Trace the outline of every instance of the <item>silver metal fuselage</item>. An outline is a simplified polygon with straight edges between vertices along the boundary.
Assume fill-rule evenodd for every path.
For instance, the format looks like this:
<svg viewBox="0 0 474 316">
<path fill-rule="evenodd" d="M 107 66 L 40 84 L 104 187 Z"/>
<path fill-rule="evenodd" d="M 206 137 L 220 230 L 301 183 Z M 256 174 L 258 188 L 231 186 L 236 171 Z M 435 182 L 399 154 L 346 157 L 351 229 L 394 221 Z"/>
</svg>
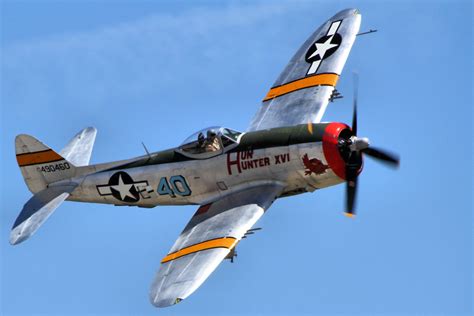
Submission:
<svg viewBox="0 0 474 316">
<path fill-rule="evenodd" d="M 324 164 L 328 164 L 323 152 L 322 142 L 314 142 L 278 147 L 265 148 L 254 150 L 225 153 L 218 156 L 206 159 L 167 163 L 120 169 L 112 167 L 121 163 L 110 163 L 102 165 L 88 166 L 98 169 L 95 173 L 71 179 L 76 183 L 80 183 L 68 199 L 73 201 L 145 207 L 153 207 L 159 205 L 184 205 L 188 204 L 203 205 L 214 201 L 228 194 L 268 182 L 281 183 L 285 188 L 281 196 L 298 194 L 338 184 L 344 181 L 329 168 L 320 174 L 309 172 L 302 158 L 306 155 L 312 159 L 316 158 Z M 138 201 L 128 202 L 119 199 L 113 195 L 101 195 L 98 187 L 106 186 L 113 175 L 119 172 L 126 172 L 136 184 L 137 191 L 141 191 Z M 169 194 L 161 192 L 158 187 L 165 182 L 169 182 L 172 177 L 178 177 L 184 179 L 189 189 L 185 194 Z M 178 191 L 186 191 L 181 183 L 177 183 Z"/>
</svg>

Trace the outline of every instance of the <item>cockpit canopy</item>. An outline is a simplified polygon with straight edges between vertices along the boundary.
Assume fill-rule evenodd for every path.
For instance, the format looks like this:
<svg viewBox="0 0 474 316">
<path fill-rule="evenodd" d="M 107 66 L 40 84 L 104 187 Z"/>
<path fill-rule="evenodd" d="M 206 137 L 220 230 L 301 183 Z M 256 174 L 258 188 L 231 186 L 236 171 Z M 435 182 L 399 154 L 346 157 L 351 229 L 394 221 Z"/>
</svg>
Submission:
<svg viewBox="0 0 474 316">
<path fill-rule="evenodd" d="M 186 138 L 182 145 L 178 147 L 177 151 L 186 156 L 199 159 L 209 158 L 220 154 L 238 145 L 242 133 L 228 128 L 215 126 L 203 129 Z"/>
</svg>

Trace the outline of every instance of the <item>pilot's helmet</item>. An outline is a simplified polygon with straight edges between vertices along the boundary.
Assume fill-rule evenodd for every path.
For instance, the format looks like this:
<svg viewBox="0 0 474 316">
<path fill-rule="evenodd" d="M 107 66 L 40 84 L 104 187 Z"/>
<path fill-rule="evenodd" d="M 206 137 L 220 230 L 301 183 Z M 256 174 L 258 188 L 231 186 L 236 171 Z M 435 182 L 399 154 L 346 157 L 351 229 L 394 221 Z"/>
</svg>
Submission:
<svg viewBox="0 0 474 316">
<path fill-rule="evenodd" d="M 208 139 L 216 137 L 217 134 L 216 134 L 215 130 L 211 129 L 207 131 L 207 137 Z"/>
<path fill-rule="evenodd" d="M 205 138 L 202 132 L 201 131 L 198 135 L 198 142 L 202 143 L 200 142 L 204 141 Z"/>
</svg>

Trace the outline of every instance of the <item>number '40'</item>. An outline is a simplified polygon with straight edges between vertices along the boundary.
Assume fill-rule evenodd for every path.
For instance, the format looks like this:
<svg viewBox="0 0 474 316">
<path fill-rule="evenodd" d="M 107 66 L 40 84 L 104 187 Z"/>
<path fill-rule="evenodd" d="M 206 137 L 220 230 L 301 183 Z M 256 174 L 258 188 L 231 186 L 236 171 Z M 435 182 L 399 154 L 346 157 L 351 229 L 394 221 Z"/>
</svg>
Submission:
<svg viewBox="0 0 474 316">
<path fill-rule="evenodd" d="M 157 193 L 161 195 L 169 195 L 172 197 L 176 197 L 176 195 L 181 196 L 187 196 L 191 195 L 191 191 L 184 177 L 180 175 L 175 176 L 171 176 L 168 182 L 167 177 L 162 177 L 159 182 L 157 190 Z"/>
</svg>

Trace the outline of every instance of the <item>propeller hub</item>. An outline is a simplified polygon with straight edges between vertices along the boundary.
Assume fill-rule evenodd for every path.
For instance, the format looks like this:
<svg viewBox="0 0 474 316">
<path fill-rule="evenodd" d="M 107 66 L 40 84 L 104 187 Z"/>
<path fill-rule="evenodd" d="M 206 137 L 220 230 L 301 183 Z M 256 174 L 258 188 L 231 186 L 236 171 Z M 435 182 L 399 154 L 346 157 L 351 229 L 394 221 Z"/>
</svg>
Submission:
<svg viewBox="0 0 474 316">
<path fill-rule="evenodd" d="M 333 122 L 328 124 L 325 129 L 323 137 L 323 149 L 324 155 L 329 166 L 336 175 L 342 180 L 346 180 L 346 166 L 349 160 L 349 157 L 351 152 L 349 148 L 350 138 L 353 135 L 351 130 L 347 124 Z"/>
<path fill-rule="evenodd" d="M 370 145 L 369 139 L 364 137 L 360 137 L 360 138 L 356 136 L 352 136 L 349 140 L 349 147 L 351 151 L 360 151 L 365 149 L 369 147 Z"/>
</svg>

